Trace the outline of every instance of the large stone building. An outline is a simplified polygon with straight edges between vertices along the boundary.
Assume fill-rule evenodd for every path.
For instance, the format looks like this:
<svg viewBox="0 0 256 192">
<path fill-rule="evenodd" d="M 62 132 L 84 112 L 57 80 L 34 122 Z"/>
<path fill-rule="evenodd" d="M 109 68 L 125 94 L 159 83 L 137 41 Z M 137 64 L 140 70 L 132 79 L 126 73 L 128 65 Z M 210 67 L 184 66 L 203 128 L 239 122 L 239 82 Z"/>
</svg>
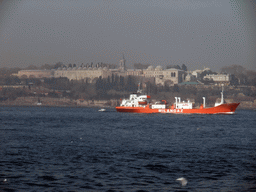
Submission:
<svg viewBox="0 0 256 192">
<path fill-rule="evenodd" d="M 68 67 L 62 66 L 57 69 L 47 70 L 21 70 L 15 75 L 21 78 L 48 78 L 55 77 L 53 78 L 65 77 L 71 80 L 84 80 L 89 83 L 91 83 L 98 78 L 107 78 L 113 75 L 124 76 L 136 76 L 140 80 L 146 79 L 150 79 L 150 81 L 154 80 L 157 85 L 163 85 L 168 82 L 168 85 L 172 85 L 181 83 L 184 79 L 184 72 L 185 71 L 173 68 L 164 70 L 160 65 L 155 68 L 152 66 L 150 66 L 146 69 L 138 69 L 134 70 L 130 69 L 126 69 L 124 55 L 119 64 L 119 69 L 109 69 L 106 67 L 102 68 L 100 65 L 96 65 L 96 67 L 92 67 L 92 65 L 81 65 L 80 67 L 76 67 L 76 65 L 71 65 Z"/>
<path fill-rule="evenodd" d="M 16 74 L 12 74 L 20 78 L 26 79 L 27 78 L 49 78 L 54 77 L 54 71 L 52 70 L 22 70 L 20 71 Z"/>
<path fill-rule="evenodd" d="M 124 55 L 123 53 L 123 57 L 119 62 L 119 70 L 120 68 L 121 72 L 125 72 L 126 70 L 125 61 L 126 63 L 125 57 L 124 59 Z"/>
<path fill-rule="evenodd" d="M 55 77 L 53 78 L 65 77 L 71 80 L 85 80 L 90 83 L 94 82 L 95 79 L 100 77 L 103 78 L 107 78 L 113 74 L 120 76 L 135 76 L 140 78 L 150 78 L 150 79 L 154 78 L 157 85 L 164 85 L 166 81 L 170 85 L 181 83 L 183 81 L 185 72 L 182 70 L 172 68 L 163 70 L 161 66 L 157 66 L 155 69 L 153 66 L 149 66 L 146 70 L 138 69 L 140 70 L 125 69 L 123 66 L 118 69 L 109 69 L 105 67 L 104 68 L 98 67 L 99 68 L 93 67 L 95 68 L 89 67 L 83 67 L 76 68 L 78 67 L 68 68 L 64 67 L 52 70 L 23 70 L 19 71 L 16 75 L 20 78 L 48 78 Z"/>
<path fill-rule="evenodd" d="M 200 77 L 202 73 L 206 71 L 210 71 L 209 67 L 202 70 L 188 71 L 186 72 L 182 70 L 174 68 L 164 69 L 160 66 L 155 67 L 150 66 L 146 69 L 127 69 L 125 65 L 125 60 L 123 56 L 119 63 L 119 68 L 115 69 L 110 69 L 107 67 L 102 67 L 101 68 L 102 64 L 98 64 L 93 68 L 93 64 L 81 65 L 80 67 L 76 67 L 76 65 L 62 66 L 57 69 L 47 70 L 22 70 L 15 74 L 13 74 L 21 78 L 53 78 L 65 77 L 71 80 L 84 80 L 89 83 L 93 83 L 98 78 L 107 78 L 113 75 L 122 76 L 124 77 L 129 76 L 136 76 L 140 82 L 151 80 L 149 82 L 153 82 L 157 85 L 170 85 L 179 84 L 183 82 L 194 82 L 201 79 Z M 217 84 L 229 84 L 231 78 L 229 74 L 208 74 L 203 77 L 203 80 L 208 80 L 213 81 Z"/>
<path fill-rule="evenodd" d="M 166 83 L 168 83 L 170 85 L 178 84 L 184 81 L 184 76 L 185 72 L 183 70 L 172 68 L 163 70 L 161 66 L 157 66 L 155 69 L 153 66 L 149 66 L 146 70 L 143 71 L 144 76 L 147 77 L 154 77 L 155 79 L 155 83 L 158 85 L 163 85 Z"/>
<path fill-rule="evenodd" d="M 224 84 L 229 84 L 230 82 L 230 75 L 228 74 L 208 74 L 206 75 L 205 75 L 203 79 L 206 80 L 211 80 L 215 82 L 221 84 L 219 83 Z"/>
<path fill-rule="evenodd" d="M 201 74 L 206 71 L 211 71 L 211 69 L 209 68 L 205 68 L 202 70 L 197 70 L 199 69 L 192 71 L 187 71 L 186 74 L 185 80 L 186 82 L 193 81 L 201 80 Z"/>
<path fill-rule="evenodd" d="M 85 68 L 67 68 L 69 69 L 64 68 L 60 68 L 56 70 L 54 70 L 54 76 L 55 78 L 64 77 L 68 78 L 70 80 L 85 80 L 90 83 L 92 83 L 95 78 L 100 78 L 98 77 L 106 78 L 112 75 L 112 72 L 107 68 L 106 67 L 104 68 L 98 67 L 100 68 L 96 68 L 88 67 L 90 68 L 83 67 Z"/>
</svg>

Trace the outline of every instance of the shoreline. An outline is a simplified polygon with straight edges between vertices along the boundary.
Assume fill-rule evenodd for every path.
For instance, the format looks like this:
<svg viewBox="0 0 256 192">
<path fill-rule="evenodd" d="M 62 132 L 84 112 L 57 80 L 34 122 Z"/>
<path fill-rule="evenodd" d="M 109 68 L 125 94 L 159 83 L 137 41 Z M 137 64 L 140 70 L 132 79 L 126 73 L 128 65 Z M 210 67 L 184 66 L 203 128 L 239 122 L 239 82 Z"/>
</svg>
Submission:
<svg viewBox="0 0 256 192">
<path fill-rule="evenodd" d="M 13 100 L 9 100 L 1 101 L 0 103 L 0 107 L 52 107 L 61 107 L 68 108 L 66 107 L 77 108 L 106 108 L 115 109 L 116 106 L 119 106 L 119 100 L 115 99 L 111 100 L 74 100 L 66 98 L 55 98 L 43 97 L 39 99 L 36 97 L 18 97 L 17 99 Z M 238 105 L 237 110 L 244 109 L 244 110 L 248 109 L 249 110 L 256 110 L 256 102 L 248 101 L 241 101 L 239 107 Z M 38 103 L 42 103 L 39 106 Z M 231 102 L 226 102 L 229 103 Z"/>
<path fill-rule="evenodd" d="M 116 106 L 97 105 L 43 105 L 45 104 L 39 105 L 34 104 L 28 105 L 23 104 L 25 105 L 9 104 L 4 104 L 0 103 L 0 107 L 37 107 L 35 108 L 45 107 L 50 108 L 50 107 L 67 108 L 92 108 L 99 109 L 103 108 L 108 109 L 115 109 Z M 242 107 L 241 104 L 237 107 L 237 110 L 256 110 L 256 106 L 248 106 L 242 105 Z"/>
</svg>

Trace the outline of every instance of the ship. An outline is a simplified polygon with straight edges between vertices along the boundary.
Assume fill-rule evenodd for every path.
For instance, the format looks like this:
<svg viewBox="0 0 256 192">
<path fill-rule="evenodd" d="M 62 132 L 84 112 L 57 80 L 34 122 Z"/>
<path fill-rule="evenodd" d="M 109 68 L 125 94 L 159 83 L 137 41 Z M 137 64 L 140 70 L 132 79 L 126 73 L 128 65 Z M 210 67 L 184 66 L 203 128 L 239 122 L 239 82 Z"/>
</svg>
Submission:
<svg viewBox="0 0 256 192">
<path fill-rule="evenodd" d="M 203 105 L 202 103 L 200 107 L 193 107 L 193 102 L 188 101 L 190 100 L 185 101 L 181 101 L 181 97 L 175 97 L 175 101 L 176 102 L 169 106 L 165 100 L 158 101 L 154 103 L 151 102 L 151 98 L 150 96 L 145 94 L 141 94 L 141 90 L 139 88 L 137 92 L 138 93 L 131 93 L 129 99 L 125 99 L 121 100 L 121 102 L 120 106 L 117 106 L 116 109 L 117 112 L 138 113 L 161 113 L 184 114 L 234 114 L 236 110 L 240 103 L 225 103 L 224 101 L 223 90 L 223 85 L 222 87 L 221 98 L 221 102 L 216 102 L 214 106 L 212 107 L 206 107 L 205 103 L 206 101 L 205 97 L 201 98 L 203 99 Z"/>
<path fill-rule="evenodd" d="M 41 106 L 42 104 L 40 100 L 40 98 L 38 98 L 38 100 L 36 104 L 36 105 Z"/>
</svg>

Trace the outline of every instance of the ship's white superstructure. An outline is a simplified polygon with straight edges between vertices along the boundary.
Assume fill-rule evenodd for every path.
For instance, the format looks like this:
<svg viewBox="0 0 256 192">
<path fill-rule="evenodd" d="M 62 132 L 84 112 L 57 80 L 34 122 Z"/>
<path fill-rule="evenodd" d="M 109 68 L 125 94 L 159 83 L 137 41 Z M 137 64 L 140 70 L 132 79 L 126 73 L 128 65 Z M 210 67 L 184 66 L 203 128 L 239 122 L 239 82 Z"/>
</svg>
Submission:
<svg viewBox="0 0 256 192">
<path fill-rule="evenodd" d="M 146 95 L 142 95 L 138 96 L 138 94 L 134 93 L 132 94 L 131 94 L 129 99 L 123 99 L 121 105 L 119 106 L 133 107 L 137 107 L 147 105 L 150 101 L 150 96 Z"/>
</svg>

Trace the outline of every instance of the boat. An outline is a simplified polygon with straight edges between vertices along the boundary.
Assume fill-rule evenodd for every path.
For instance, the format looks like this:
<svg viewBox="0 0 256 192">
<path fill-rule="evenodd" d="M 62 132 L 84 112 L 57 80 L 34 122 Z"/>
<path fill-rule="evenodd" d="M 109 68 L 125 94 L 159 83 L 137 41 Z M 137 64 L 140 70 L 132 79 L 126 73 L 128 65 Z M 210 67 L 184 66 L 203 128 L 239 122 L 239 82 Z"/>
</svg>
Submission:
<svg viewBox="0 0 256 192">
<path fill-rule="evenodd" d="M 175 103 L 169 106 L 165 100 L 158 101 L 154 103 L 151 102 L 151 98 L 149 95 L 145 95 L 141 94 L 141 90 L 140 89 L 135 93 L 130 94 L 130 95 L 129 99 L 125 99 L 121 100 L 121 102 L 120 106 L 117 106 L 116 109 L 117 112 L 138 113 L 162 113 L 185 114 L 234 114 L 236 109 L 240 103 L 225 103 L 224 101 L 223 92 L 223 88 L 222 86 L 221 98 L 221 102 L 217 103 L 217 101 L 214 106 L 215 107 L 209 107 L 207 108 L 205 104 L 205 97 L 203 97 L 203 104 L 198 108 L 193 107 L 193 103 L 188 100 L 189 101 L 182 101 L 181 103 L 181 98 L 179 97 L 175 97 Z"/>
<path fill-rule="evenodd" d="M 42 105 L 41 100 L 40 102 L 40 98 L 38 98 L 38 102 L 35 104 L 39 106 Z"/>
<path fill-rule="evenodd" d="M 107 110 L 103 108 L 98 110 L 99 112 L 103 112 Z"/>
</svg>

